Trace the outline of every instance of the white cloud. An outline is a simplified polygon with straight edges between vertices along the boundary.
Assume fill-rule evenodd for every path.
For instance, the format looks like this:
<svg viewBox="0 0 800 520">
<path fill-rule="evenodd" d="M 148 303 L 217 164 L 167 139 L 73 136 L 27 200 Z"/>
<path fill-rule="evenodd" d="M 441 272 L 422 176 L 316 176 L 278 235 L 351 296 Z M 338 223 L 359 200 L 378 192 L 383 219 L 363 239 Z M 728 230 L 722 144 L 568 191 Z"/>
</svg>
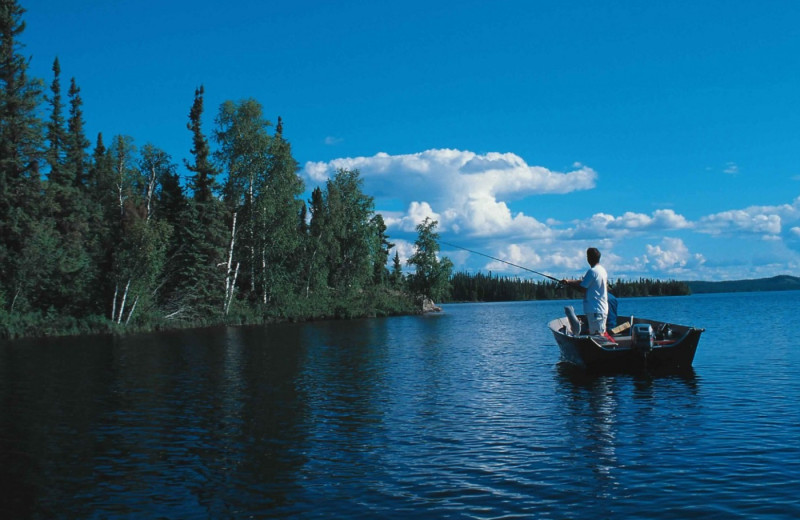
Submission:
<svg viewBox="0 0 800 520">
<path fill-rule="evenodd" d="M 409 231 L 427 215 L 437 219 L 440 224 L 439 229 L 462 232 L 470 235 L 485 236 L 502 233 L 536 237 L 548 236 L 550 232 L 548 226 L 523 213 L 512 214 L 506 201 L 538 194 L 561 194 L 594 188 L 597 174 L 590 168 L 578 164 L 571 172 L 556 172 L 540 166 L 530 166 L 518 155 L 511 153 L 497 153 L 477 154 L 473 152 L 450 149 L 433 149 L 418 153 L 393 156 L 385 153 L 379 153 L 371 157 L 342 158 L 326 162 L 307 162 L 302 173 L 311 183 L 322 183 L 341 168 L 360 171 L 366 192 L 375 197 L 405 201 L 408 205 L 407 215 L 387 221 L 387 226 Z"/>
<path fill-rule="evenodd" d="M 394 239 L 393 237 L 392 241 L 395 245 L 390 256 L 389 261 L 390 265 L 392 265 L 395 252 L 398 253 L 403 269 L 406 270 L 406 261 L 414 254 L 415 250 L 414 243 L 401 239 Z"/>
<path fill-rule="evenodd" d="M 701 218 L 701 230 L 710 234 L 720 234 L 725 232 L 740 231 L 759 234 L 768 233 L 775 234 L 780 232 L 781 228 L 781 220 L 779 216 L 774 214 L 754 214 L 745 210 L 730 210 Z"/>
<path fill-rule="evenodd" d="M 592 215 L 589 219 L 576 222 L 574 227 L 566 233 L 573 238 L 580 238 L 584 239 L 613 237 L 620 238 L 635 232 L 677 230 L 689 228 L 693 225 L 682 216 L 669 209 L 655 210 L 652 215 L 630 212 L 626 212 L 618 217 L 603 213 Z"/>
<path fill-rule="evenodd" d="M 310 186 L 322 184 L 340 168 L 360 170 L 364 191 L 376 199 L 376 210 L 382 213 L 402 257 L 407 258 L 414 244 L 404 241 L 426 217 L 436 220 L 442 242 L 454 242 L 518 265 L 556 276 L 575 276 L 585 270 L 585 247 L 598 246 L 604 254 L 602 261 L 614 278 L 649 276 L 688 279 L 722 279 L 726 274 L 768 274 L 770 270 L 786 272 L 786 266 L 798 264 L 800 240 L 800 196 L 788 204 L 730 209 L 691 221 L 666 204 L 649 213 L 627 211 L 624 201 L 611 212 L 579 213 L 586 208 L 575 208 L 577 219 L 567 222 L 542 215 L 542 220 L 514 209 L 514 201 L 541 194 L 561 194 L 594 188 L 598 175 L 590 168 L 576 162 L 569 172 L 556 172 L 540 166 L 531 166 L 514 153 L 479 153 L 450 149 L 435 149 L 413 154 L 395 155 L 380 153 L 370 157 L 341 158 L 326 162 L 308 162 L 302 172 Z M 509 275 L 524 274 L 519 269 L 450 247 L 446 254 L 454 260 L 457 269 L 488 270 Z M 729 236 L 749 245 L 736 250 Z M 739 169 L 731 162 L 726 173 L 735 174 Z M 761 257 L 755 258 L 747 253 L 751 250 L 760 250 Z M 691 240 L 693 234 L 705 235 L 702 241 Z M 690 242 L 697 251 L 689 251 Z"/>
<path fill-rule="evenodd" d="M 504 262 L 493 260 L 486 264 L 485 269 L 490 271 L 503 272 L 511 270 L 519 270 L 505 263 L 507 262 L 530 269 L 534 269 L 539 266 L 542 260 L 533 248 L 526 245 L 510 244 L 503 250 L 497 253 L 496 257 Z"/>
<path fill-rule="evenodd" d="M 734 175 L 738 175 L 739 171 L 739 168 L 737 164 L 733 162 L 728 162 L 725 167 L 723 171 L 725 174 Z"/>
<path fill-rule="evenodd" d="M 692 254 L 681 239 L 667 237 L 662 240 L 661 245 L 646 245 L 646 250 L 647 254 L 644 258 L 644 263 L 653 266 L 658 271 L 675 274 L 682 272 L 687 268 L 695 268 L 705 263 L 705 258 L 700 254 Z"/>
<path fill-rule="evenodd" d="M 698 224 L 698 230 L 704 233 L 715 235 L 730 233 L 737 233 L 772 235 L 779 235 L 784 225 L 789 225 L 796 222 L 800 222 L 800 196 L 790 204 L 775 206 L 752 206 L 744 209 L 724 211 L 701 218 Z"/>
<path fill-rule="evenodd" d="M 441 225 L 442 221 L 442 216 L 436 213 L 427 202 L 412 201 L 406 214 L 401 214 L 393 213 L 389 216 L 383 213 L 385 225 L 389 228 L 396 228 L 407 232 L 411 232 L 415 231 L 416 225 L 422 222 L 427 218 L 438 221 Z"/>
</svg>

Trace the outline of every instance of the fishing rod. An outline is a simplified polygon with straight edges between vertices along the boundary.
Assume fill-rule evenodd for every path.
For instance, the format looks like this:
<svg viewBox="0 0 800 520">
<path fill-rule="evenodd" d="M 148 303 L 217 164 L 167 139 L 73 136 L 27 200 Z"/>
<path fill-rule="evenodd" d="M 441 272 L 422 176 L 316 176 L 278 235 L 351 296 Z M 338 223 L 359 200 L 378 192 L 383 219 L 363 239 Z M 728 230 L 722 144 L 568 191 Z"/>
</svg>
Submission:
<svg viewBox="0 0 800 520">
<path fill-rule="evenodd" d="M 459 249 L 495 260 L 523 270 L 531 272 L 557 282 L 561 283 L 561 280 L 546 274 L 512 263 L 489 255 L 460 246 L 441 241 L 439 242 L 444 245 L 445 245 Z"/>
</svg>

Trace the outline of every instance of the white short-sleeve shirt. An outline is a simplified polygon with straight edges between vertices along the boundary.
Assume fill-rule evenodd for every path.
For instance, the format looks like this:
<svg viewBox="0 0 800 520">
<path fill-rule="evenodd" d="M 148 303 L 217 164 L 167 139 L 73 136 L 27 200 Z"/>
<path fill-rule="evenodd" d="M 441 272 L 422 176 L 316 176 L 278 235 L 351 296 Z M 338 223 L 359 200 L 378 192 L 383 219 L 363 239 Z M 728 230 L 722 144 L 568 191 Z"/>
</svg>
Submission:
<svg viewBox="0 0 800 520">
<path fill-rule="evenodd" d="M 592 314 L 599 313 L 607 316 L 608 310 L 607 279 L 607 271 L 598 263 L 587 271 L 582 280 L 580 285 L 586 289 L 583 301 L 584 312 L 587 316 Z"/>
</svg>

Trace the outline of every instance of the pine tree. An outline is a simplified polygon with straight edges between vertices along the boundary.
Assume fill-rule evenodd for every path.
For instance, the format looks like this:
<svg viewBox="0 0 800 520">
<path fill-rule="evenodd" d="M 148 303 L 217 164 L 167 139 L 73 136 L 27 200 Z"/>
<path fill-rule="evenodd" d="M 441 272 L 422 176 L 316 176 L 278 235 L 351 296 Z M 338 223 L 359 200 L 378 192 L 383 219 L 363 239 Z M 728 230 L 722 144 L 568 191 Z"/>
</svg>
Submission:
<svg viewBox="0 0 800 520">
<path fill-rule="evenodd" d="M 392 270 L 390 276 L 390 282 L 393 289 L 398 290 L 402 289 L 403 275 L 402 270 L 402 266 L 398 251 L 395 251 L 395 255 L 393 259 L 393 263 Z"/>
<path fill-rule="evenodd" d="M 326 236 L 327 224 L 324 196 L 321 188 L 317 187 L 313 190 L 309 205 L 311 216 L 306 244 L 306 255 L 303 262 L 306 267 L 303 279 L 305 283 L 304 297 L 308 299 L 313 294 L 320 298 L 325 297 L 323 293 L 326 289 L 329 269 L 326 261 L 327 255 L 324 245 L 328 240 Z"/>
<path fill-rule="evenodd" d="M 167 315 L 171 317 L 189 320 L 197 320 L 218 314 L 223 307 L 224 295 L 223 290 L 225 273 L 221 267 L 225 262 L 227 232 L 222 205 L 217 197 L 218 185 L 216 178 L 219 172 L 212 164 L 209 142 L 202 130 L 202 118 L 204 111 L 204 87 L 196 89 L 187 125 L 192 134 L 193 147 L 190 151 L 193 161 L 183 161 L 191 174 L 188 184 L 192 193 L 183 208 L 172 220 L 175 231 L 168 255 L 169 259 L 170 282 L 164 293 L 169 295 L 170 304 Z"/>
<path fill-rule="evenodd" d="M 57 58 L 53 65 L 54 78 L 51 87 L 50 107 L 51 113 L 46 135 L 48 144 L 46 158 L 50 169 L 46 184 L 46 215 L 52 222 L 55 228 L 52 237 L 56 249 L 48 257 L 51 263 L 46 283 L 41 289 L 47 300 L 41 303 L 57 308 L 63 314 L 78 316 L 86 312 L 88 290 L 95 275 L 88 250 L 89 216 L 85 192 L 76 182 L 77 171 L 74 163 L 69 161 L 68 151 L 71 140 L 63 114 L 60 87 L 60 66 Z"/>
<path fill-rule="evenodd" d="M 42 123 L 37 114 L 42 94 L 42 82 L 27 77 L 28 61 L 20 54 L 21 46 L 17 39 L 26 28 L 22 16 L 25 11 L 15 0 L 0 0 L 0 271 L 3 275 L 0 287 L 0 301 L 11 313 L 28 297 L 39 281 L 29 263 L 31 249 L 25 244 L 40 234 L 40 226 L 36 225 L 41 207 L 40 164 L 43 153 Z"/>
<path fill-rule="evenodd" d="M 439 251 L 438 239 L 439 235 L 435 231 L 438 222 L 427 218 L 416 227 L 418 234 L 415 244 L 415 252 L 406 262 L 415 267 L 415 271 L 409 278 L 409 286 L 413 294 L 423 301 L 427 299 L 436 301 L 446 296 L 449 289 L 450 278 L 453 264 L 446 256 L 440 260 L 436 257 Z"/>
<path fill-rule="evenodd" d="M 57 57 L 52 66 L 54 78 L 51 84 L 51 96 L 48 100 L 51 110 L 51 115 L 47 127 L 46 138 L 49 146 L 46 155 L 46 159 L 50 169 L 48 176 L 48 181 L 62 186 L 70 186 L 75 183 L 69 178 L 70 172 L 65 167 L 65 160 L 66 126 L 63 116 L 63 106 L 61 100 L 60 77 L 60 65 Z"/>
<path fill-rule="evenodd" d="M 194 163 L 184 159 L 185 166 L 192 174 L 189 183 L 195 201 L 201 204 L 205 204 L 214 200 L 216 192 L 219 188 L 216 179 L 218 173 L 211 163 L 210 158 L 210 147 L 207 139 L 202 131 L 202 117 L 204 109 L 204 87 L 200 86 L 195 92 L 194 101 L 190 111 L 187 127 L 192 133 L 193 146 L 190 152 L 194 159 Z"/>
<path fill-rule="evenodd" d="M 65 167 L 71 170 L 76 185 L 85 192 L 88 181 L 88 169 L 89 165 L 88 150 L 90 143 L 85 134 L 82 107 L 83 103 L 80 93 L 80 89 L 72 77 L 69 92 L 69 116 L 67 124 L 67 133 L 64 145 L 65 155 Z"/>
<path fill-rule="evenodd" d="M 385 285 L 389 278 L 389 272 L 387 266 L 390 251 L 395 245 L 388 240 L 386 233 L 387 228 L 381 214 L 376 214 L 371 221 L 374 231 L 374 239 L 376 250 L 374 254 L 373 271 L 373 283 L 377 285 Z"/>
</svg>

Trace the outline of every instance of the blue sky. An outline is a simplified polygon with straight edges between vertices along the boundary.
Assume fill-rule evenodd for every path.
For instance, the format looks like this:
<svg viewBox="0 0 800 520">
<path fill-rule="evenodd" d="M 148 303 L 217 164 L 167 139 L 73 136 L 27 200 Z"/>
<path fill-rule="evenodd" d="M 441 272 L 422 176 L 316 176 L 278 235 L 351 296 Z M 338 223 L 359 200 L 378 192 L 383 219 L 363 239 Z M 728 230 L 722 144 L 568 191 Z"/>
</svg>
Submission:
<svg viewBox="0 0 800 520">
<path fill-rule="evenodd" d="M 21 38 L 35 75 L 50 85 L 53 58 L 59 57 L 63 86 L 74 76 L 81 89 L 89 139 L 102 132 L 107 142 L 116 134 L 131 135 L 139 146 L 149 142 L 169 152 L 180 168 L 192 145 L 186 124 L 196 86 L 205 85 L 205 132 L 211 135 L 217 109 L 224 100 L 258 99 L 273 124 L 280 115 L 309 192 L 340 167 L 358 168 L 403 258 L 410 254 L 415 224 L 427 215 L 438 219 L 441 239 L 559 277 L 580 275 L 585 269 L 585 247 L 600 247 L 609 277 L 722 280 L 800 273 L 800 3 L 792 1 L 536 1 L 281 1 L 24 0 L 26 28 Z M 457 269 L 529 276 L 514 268 L 443 246 Z"/>
</svg>

